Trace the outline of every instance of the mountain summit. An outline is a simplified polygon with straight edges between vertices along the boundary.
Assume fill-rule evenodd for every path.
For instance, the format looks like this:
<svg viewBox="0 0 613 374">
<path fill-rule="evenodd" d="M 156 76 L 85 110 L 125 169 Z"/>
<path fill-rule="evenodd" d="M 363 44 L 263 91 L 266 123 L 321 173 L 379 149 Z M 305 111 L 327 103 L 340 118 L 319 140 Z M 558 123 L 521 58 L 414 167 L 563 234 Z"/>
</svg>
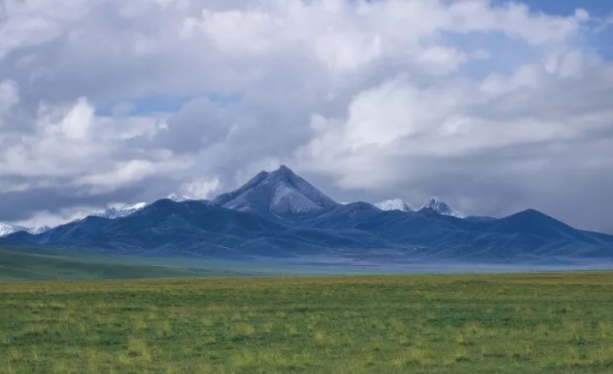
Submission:
<svg viewBox="0 0 613 374">
<path fill-rule="evenodd" d="M 273 172 L 262 171 L 244 185 L 236 190 L 221 195 L 213 200 L 213 204 L 234 210 L 261 213 L 288 214 L 305 213 L 337 206 L 337 203 L 299 176 L 286 166 L 283 165 Z"/>
<path fill-rule="evenodd" d="M 464 214 L 454 210 L 449 205 L 435 197 L 431 197 L 421 209 L 427 209 L 432 210 L 442 215 L 452 216 L 459 218 L 464 218 L 465 216 Z"/>
<path fill-rule="evenodd" d="M 386 211 L 392 211 L 397 210 L 405 212 L 409 212 L 413 211 L 410 205 L 401 199 L 400 198 L 388 200 L 375 204 L 375 206 L 381 210 Z"/>
<path fill-rule="evenodd" d="M 176 194 L 177 193 L 172 193 L 166 197 L 166 199 L 171 200 L 175 202 L 182 202 L 194 200 L 194 199 L 188 196 Z"/>
<path fill-rule="evenodd" d="M 140 210 L 145 207 L 148 203 L 141 202 L 134 204 L 126 205 L 122 207 L 112 207 L 102 212 L 92 214 L 92 216 L 95 216 L 109 219 L 113 219 L 125 217 L 134 213 Z"/>
</svg>

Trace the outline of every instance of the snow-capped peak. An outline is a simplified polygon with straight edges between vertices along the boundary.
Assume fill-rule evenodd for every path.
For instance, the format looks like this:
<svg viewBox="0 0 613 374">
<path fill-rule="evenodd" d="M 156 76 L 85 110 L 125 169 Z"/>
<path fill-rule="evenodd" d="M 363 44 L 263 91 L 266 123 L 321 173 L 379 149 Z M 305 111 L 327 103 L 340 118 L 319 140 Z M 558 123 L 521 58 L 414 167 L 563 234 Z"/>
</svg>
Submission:
<svg viewBox="0 0 613 374">
<path fill-rule="evenodd" d="M 143 202 L 134 204 L 126 205 L 122 207 L 117 207 L 119 208 L 113 207 L 109 208 L 103 212 L 93 214 L 93 216 L 96 216 L 111 219 L 120 218 L 128 216 L 145 207 L 147 204 Z"/>
<path fill-rule="evenodd" d="M 8 224 L 6 223 L 0 222 L 0 236 L 6 236 L 19 231 L 23 231 L 26 229 L 23 227 Z"/>
<path fill-rule="evenodd" d="M 21 231 L 25 231 L 31 234 L 36 235 L 43 233 L 51 229 L 49 226 L 29 227 L 8 224 L 6 223 L 0 222 L 0 237 L 6 236 Z"/>
<path fill-rule="evenodd" d="M 140 202 L 138 203 L 133 204 L 129 205 L 127 205 L 122 209 L 129 210 L 139 210 L 143 208 L 148 204 L 144 202 Z"/>
<path fill-rule="evenodd" d="M 169 194 L 166 198 L 175 202 L 182 202 L 186 201 L 193 200 L 192 198 L 184 195 L 181 195 L 174 193 Z"/>
<path fill-rule="evenodd" d="M 241 187 L 231 192 L 220 195 L 212 203 L 231 209 L 244 211 L 271 212 L 276 214 L 295 213 L 304 213 L 316 210 L 337 206 L 338 204 L 291 170 L 288 166 L 283 165 L 273 172 L 261 172 Z"/>
<path fill-rule="evenodd" d="M 374 205 L 381 210 L 387 211 L 400 210 L 398 211 L 408 212 L 413 211 L 413 210 L 410 205 L 401 199 L 398 198 L 396 199 L 387 200 L 376 204 Z"/>
<path fill-rule="evenodd" d="M 466 216 L 462 213 L 454 210 L 449 205 L 435 197 L 431 197 L 421 209 L 429 209 L 434 211 L 442 215 L 446 215 L 460 218 L 464 218 Z"/>
</svg>

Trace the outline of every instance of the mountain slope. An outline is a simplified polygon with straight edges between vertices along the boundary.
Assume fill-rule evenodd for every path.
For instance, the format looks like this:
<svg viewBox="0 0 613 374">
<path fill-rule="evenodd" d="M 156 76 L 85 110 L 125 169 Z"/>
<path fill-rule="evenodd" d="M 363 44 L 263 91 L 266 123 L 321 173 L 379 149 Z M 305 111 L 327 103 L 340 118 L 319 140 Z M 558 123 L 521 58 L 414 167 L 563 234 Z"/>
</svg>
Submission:
<svg viewBox="0 0 613 374">
<path fill-rule="evenodd" d="M 252 212 L 268 215 L 302 214 L 334 207 L 338 204 L 302 178 L 295 174 L 292 170 L 285 166 L 281 167 L 272 173 L 262 172 L 241 187 L 231 192 L 219 196 L 213 200 L 214 204 L 233 210 Z"/>
</svg>

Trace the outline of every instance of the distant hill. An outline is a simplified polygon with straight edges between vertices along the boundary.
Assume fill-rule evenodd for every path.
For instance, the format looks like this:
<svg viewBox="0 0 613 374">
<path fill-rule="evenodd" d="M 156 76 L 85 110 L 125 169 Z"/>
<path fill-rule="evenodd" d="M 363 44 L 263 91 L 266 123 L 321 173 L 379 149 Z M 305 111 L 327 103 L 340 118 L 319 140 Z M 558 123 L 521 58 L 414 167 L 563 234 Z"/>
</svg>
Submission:
<svg viewBox="0 0 613 374">
<path fill-rule="evenodd" d="M 239 189 L 222 195 L 211 201 L 177 200 L 164 199 L 139 207 L 128 215 L 115 218 L 90 217 L 63 225 L 37 235 L 22 231 L 0 239 L 0 245 L 6 245 L 68 250 L 77 252 L 154 257 L 201 257 L 232 260 L 249 260 L 255 258 L 295 258 L 304 256 L 385 262 L 420 261 L 519 262 L 540 260 L 551 261 L 561 258 L 613 258 L 613 236 L 576 229 L 540 212 L 531 209 L 499 219 L 488 217 L 464 217 L 439 200 L 431 200 L 420 210 L 412 211 L 397 204 L 386 209 L 364 202 L 339 204 L 284 166 L 272 173 L 262 172 Z"/>
<path fill-rule="evenodd" d="M 175 269 L 167 267 L 136 264 L 126 264 L 119 261 L 101 260 L 93 257 L 81 256 L 71 256 L 69 252 L 47 251 L 38 249 L 22 248 L 0 249 L 0 280 L 37 280 L 60 279 L 102 279 L 125 278 L 164 278 L 193 277 L 199 274 L 185 269 Z"/>
</svg>

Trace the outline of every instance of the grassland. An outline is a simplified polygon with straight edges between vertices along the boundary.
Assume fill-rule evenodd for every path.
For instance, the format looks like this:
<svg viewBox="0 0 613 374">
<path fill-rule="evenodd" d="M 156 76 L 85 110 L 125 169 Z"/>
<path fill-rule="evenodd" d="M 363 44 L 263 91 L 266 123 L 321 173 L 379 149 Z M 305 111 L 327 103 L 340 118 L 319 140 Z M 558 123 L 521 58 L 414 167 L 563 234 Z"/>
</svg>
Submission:
<svg viewBox="0 0 613 374">
<path fill-rule="evenodd" d="M 609 373 L 613 372 L 613 273 L 488 275 L 320 277 L 268 278 L 20 282 L 0 283 L 0 373 L 227 373 L 335 373 Z"/>
<path fill-rule="evenodd" d="M 243 264 L 209 260 L 157 258 L 99 255 L 75 252 L 65 252 L 34 248 L 0 248 L 0 280 L 62 280 L 85 279 L 118 279 L 141 278 L 193 278 L 197 277 L 251 275 L 271 274 L 271 271 L 263 268 L 257 268 Z"/>
</svg>

